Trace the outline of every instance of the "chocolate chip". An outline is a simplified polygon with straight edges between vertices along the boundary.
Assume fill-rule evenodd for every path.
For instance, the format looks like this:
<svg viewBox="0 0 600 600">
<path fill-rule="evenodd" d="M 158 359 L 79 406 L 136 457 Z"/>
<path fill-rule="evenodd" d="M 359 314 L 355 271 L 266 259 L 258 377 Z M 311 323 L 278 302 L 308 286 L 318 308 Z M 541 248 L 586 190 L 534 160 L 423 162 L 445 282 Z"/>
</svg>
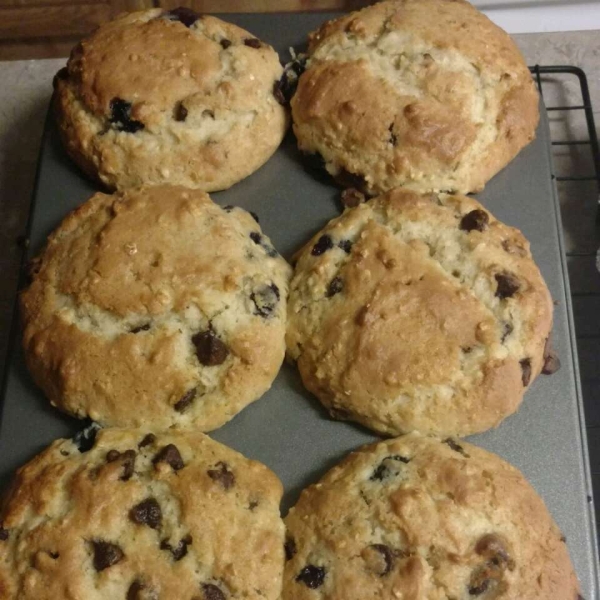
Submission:
<svg viewBox="0 0 600 600">
<path fill-rule="evenodd" d="M 264 318 L 270 318 L 275 310 L 280 299 L 280 294 L 279 289 L 275 283 L 263 286 L 251 294 L 251 298 L 256 308 L 256 314 Z"/>
<path fill-rule="evenodd" d="M 229 350 L 225 343 L 218 338 L 212 330 L 196 333 L 192 338 L 192 343 L 194 344 L 197 357 L 200 363 L 205 366 L 216 366 L 220 365 L 225 361 L 229 354 Z"/>
<path fill-rule="evenodd" d="M 548 337 L 545 342 L 544 355 L 544 362 L 542 370 L 542 373 L 548 375 L 552 374 L 558 371 L 561 365 L 560 360 L 555 350 L 553 349 L 552 344 L 550 337 Z"/>
<path fill-rule="evenodd" d="M 184 122 L 188 115 L 188 110 L 182 102 L 178 102 L 175 107 L 174 114 L 174 119 L 179 122 Z"/>
<path fill-rule="evenodd" d="M 272 92 L 277 102 L 283 106 L 285 106 L 288 102 L 282 89 L 282 84 L 281 80 L 276 80 L 273 84 Z"/>
<path fill-rule="evenodd" d="M 202 584 L 202 588 L 203 596 L 204 600 L 225 600 L 226 596 L 218 586 L 208 583 L 204 583 L 206 584 Z"/>
<path fill-rule="evenodd" d="M 503 331 L 501 339 L 501 342 L 504 343 L 507 338 L 513 331 L 513 326 L 511 323 L 505 322 L 503 325 Z"/>
<path fill-rule="evenodd" d="M 514 274 L 504 271 L 504 272 L 495 274 L 495 279 L 497 283 L 497 287 L 495 295 L 501 299 L 512 297 L 520 288 L 520 284 L 518 279 Z"/>
<path fill-rule="evenodd" d="M 256 49 L 262 48 L 262 44 L 260 40 L 255 38 L 245 38 L 243 41 L 246 46 Z"/>
<path fill-rule="evenodd" d="M 387 545 L 381 544 L 372 544 L 363 550 L 361 554 L 366 563 L 369 570 L 381 577 L 385 576 L 391 571 L 393 562 L 393 554 L 391 550 Z"/>
<path fill-rule="evenodd" d="M 146 585 L 139 580 L 135 580 L 130 586 L 127 593 L 126 600 L 143 600 L 142 592 L 146 589 Z"/>
<path fill-rule="evenodd" d="M 320 587 L 323 583 L 325 578 L 326 572 L 324 567 L 319 567 L 312 565 L 308 565 L 303 568 L 297 576 L 295 581 L 304 583 L 308 588 L 313 589 Z"/>
<path fill-rule="evenodd" d="M 326 234 L 321 236 L 311 250 L 311 254 L 314 256 L 320 256 L 325 252 L 333 248 L 333 241 L 329 235 Z"/>
<path fill-rule="evenodd" d="M 344 286 L 344 282 L 342 278 L 338 276 L 332 279 L 327 288 L 326 297 L 330 298 L 342 291 Z"/>
<path fill-rule="evenodd" d="M 532 371 L 531 364 L 531 360 L 529 357 L 524 359 L 520 360 L 520 364 L 522 373 L 522 383 L 524 387 L 528 386 L 531 380 L 531 375 Z"/>
<path fill-rule="evenodd" d="M 232 43 L 229 39 L 223 38 L 220 42 L 221 47 L 224 49 L 225 49 L 229 48 L 232 44 Z"/>
<path fill-rule="evenodd" d="M 389 136 L 389 143 L 390 143 L 394 146 L 396 146 L 397 142 L 397 137 L 394 132 L 393 130 L 394 126 L 394 123 L 391 123 L 388 129 L 390 135 Z"/>
<path fill-rule="evenodd" d="M 258 232 L 251 232 L 250 235 L 251 240 L 256 244 L 260 246 L 264 249 L 268 256 L 273 257 L 279 256 L 278 255 L 277 251 L 265 241 L 264 237 Z"/>
<path fill-rule="evenodd" d="M 341 240 L 338 244 L 338 245 L 346 254 L 350 254 L 353 244 L 353 242 L 349 240 Z"/>
<path fill-rule="evenodd" d="M 178 412 L 183 413 L 189 407 L 196 396 L 197 391 L 195 387 L 184 394 L 178 402 L 174 404 L 174 409 Z"/>
<path fill-rule="evenodd" d="M 188 534 L 174 547 L 165 540 L 161 541 L 160 547 L 161 549 L 170 551 L 175 561 L 179 561 L 180 560 L 187 555 L 187 547 L 192 544 L 192 536 Z"/>
<path fill-rule="evenodd" d="M 120 460 L 122 464 L 123 471 L 120 477 L 120 480 L 125 481 L 129 480 L 134 473 L 136 454 L 134 450 L 129 449 L 122 453 L 113 449 L 108 452 L 106 456 L 106 462 L 111 463 Z"/>
<path fill-rule="evenodd" d="M 208 470 L 207 472 L 210 478 L 214 481 L 220 483 L 225 490 L 230 489 L 235 483 L 235 477 L 233 472 L 229 470 L 228 466 L 225 462 L 221 461 L 215 464 L 215 468 Z"/>
<path fill-rule="evenodd" d="M 145 128 L 143 123 L 131 118 L 131 112 L 132 104 L 120 98 L 116 97 L 111 100 L 110 107 L 111 115 L 109 121 L 114 125 L 116 130 L 118 131 L 130 133 L 134 133 Z"/>
<path fill-rule="evenodd" d="M 1 525 L 0 527 L 0 541 L 5 541 L 8 539 L 9 535 L 9 531 L 3 527 Z"/>
<path fill-rule="evenodd" d="M 365 202 L 366 198 L 364 194 L 355 188 L 348 188 L 343 190 L 341 194 L 341 201 L 344 207 L 348 208 L 352 208 L 356 207 Z"/>
<path fill-rule="evenodd" d="M 130 511 L 129 516 L 132 521 L 138 524 L 147 526 L 153 529 L 157 529 L 160 527 L 162 520 L 162 511 L 156 499 L 152 498 L 148 498 L 135 506 Z"/>
<path fill-rule="evenodd" d="M 451 449 L 460 454 L 466 457 L 470 456 L 465 452 L 464 448 L 451 438 L 447 438 L 443 440 L 443 443 L 447 444 Z"/>
<path fill-rule="evenodd" d="M 296 555 L 297 551 L 297 547 L 294 538 L 289 538 L 285 540 L 284 549 L 286 562 L 290 560 Z"/>
<path fill-rule="evenodd" d="M 153 433 L 149 433 L 142 439 L 138 445 L 138 449 L 152 444 L 156 441 L 156 437 Z"/>
<path fill-rule="evenodd" d="M 176 471 L 181 470 L 185 466 L 183 460 L 179 451 L 174 444 L 169 444 L 165 446 L 157 453 L 153 459 L 153 464 L 156 465 L 161 462 L 164 462 L 170 465 L 172 469 Z"/>
<path fill-rule="evenodd" d="M 481 232 L 487 228 L 489 224 L 489 216 L 484 210 L 476 209 L 463 216 L 460 222 L 460 229 L 469 232 L 475 230 Z"/>
<path fill-rule="evenodd" d="M 184 25 L 189 28 L 200 18 L 200 15 L 193 10 L 189 8 L 185 7 L 179 7 L 165 13 L 164 16 L 168 19 L 172 21 L 179 21 Z"/>
<path fill-rule="evenodd" d="M 135 327 L 131 329 L 130 328 L 130 333 L 135 334 L 136 334 L 143 331 L 148 331 L 150 328 L 152 326 L 148 323 L 143 325 Z"/>
<path fill-rule="evenodd" d="M 475 552 L 480 555 L 486 558 L 495 560 L 499 563 L 504 563 L 508 565 L 511 561 L 508 551 L 506 547 L 506 542 L 501 537 L 496 534 L 487 534 L 480 538 L 475 546 Z"/>
<path fill-rule="evenodd" d="M 115 544 L 103 541 L 92 541 L 93 553 L 94 551 L 93 563 L 95 570 L 99 572 L 116 564 L 124 558 L 124 554 L 121 548 Z"/>
<path fill-rule="evenodd" d="M 400 455 L 392 455 L 384 458 L 372 474 L 370 478 L 371 481 L 382 481 L 393 475 L 397 475 L 400 471 L 396 468 L 394 473 L 394 465 L 388 461 L 392 461 L 401 462 L 405 464 L 409 463 L 410 459 Z"/>
<path fill-rule="evenodd" d="M 360 174 L 353 173 L 345 169 L 341 169 L 335 177 L 336 181 L 341 185 L 346 188 L 354 188 L 359 191 L 365 193 L 367 189 L 367 184 L 366 180 L 364 176 Z"/>
<path fill-rule="evenodd" d="M 490 579 L 484 579 L 474 584 L 470 584 L 468 588 L 469 595 L 476 596 L 483 594 L 488 590 L 490 583 Z"/>
</svg>

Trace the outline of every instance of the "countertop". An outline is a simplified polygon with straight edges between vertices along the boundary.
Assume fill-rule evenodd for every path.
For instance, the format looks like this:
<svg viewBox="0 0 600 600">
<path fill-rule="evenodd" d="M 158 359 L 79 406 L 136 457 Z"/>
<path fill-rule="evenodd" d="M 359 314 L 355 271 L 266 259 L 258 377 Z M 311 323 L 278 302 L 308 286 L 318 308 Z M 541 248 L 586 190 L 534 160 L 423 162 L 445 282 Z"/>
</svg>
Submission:
<svg viewBox="0 0 600 600">
<path fill-rule="evenodd" d="M 22 244 L 34 182 L 36 165 L 44 120 L 50 98 L 52 77 L 65 63 L 65 59 L 0 62 L 0 208 L 0 270 L 3 274 L 0 284 L 0 357 L 4 362 L 18 278 Z M 562 211 L 577 332 L 585 404 L 590 457 L 598 507 L 600 503 L 600 278 L 597 261 L 597 251 L 600 244 L 600 226 L 595 223 L 599 189 L 594 181 L 558 182 Z M 600 123 L 600 31 L 522 34 L 513 36 L 530 65 L 571 65 L 581 67 L 587 74 L 595 113 L 596 123 Z M 554 146 L 555 175 L 589 175 L 594 173 L 588 145 Z M 554 111 L 549 114 L 553 140 L 588 140 L 583 111 Z M 543 79 L 546 106 L 581 104 L 578 81 L 575 77 L 561 75 Z"/>
</svg>

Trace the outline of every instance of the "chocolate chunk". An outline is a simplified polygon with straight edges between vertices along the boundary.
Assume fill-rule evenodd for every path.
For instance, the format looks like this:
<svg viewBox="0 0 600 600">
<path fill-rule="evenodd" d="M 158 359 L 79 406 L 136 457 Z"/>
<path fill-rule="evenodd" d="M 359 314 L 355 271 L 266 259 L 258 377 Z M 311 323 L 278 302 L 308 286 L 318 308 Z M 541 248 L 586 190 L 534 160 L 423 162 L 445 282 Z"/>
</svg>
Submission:
<svg viewBox="0 0 600 600">
<path fill-rule="evenodd" d="M 150 328 L 152 326 L 148 323 L 143 325 L 135 327 L 131 329 L 130 328 L 130 333 L 135 334 L 136 334 L 143 331 L 148 331 Z"/>
<path fill-rule="evenodd" d="M 221 461 L 215 464 L 215 468 L 207 471 L 208 474 L 211 479 L 221 484 L 224 489 L 227 490 L 231 488 L 235 483 L 235 477 L 233 472 L 229 470 L 228 466 L 225 462 Z"/>
<path fill-rule="evenodd" d="M 188 534 L 174 547 L 165 540 L 161 541 L 160 547 L 161 549 L 170 551 L 175 561 L 179 561 L 180 560 L 187 555 L 187 547 L 192 544 L 192 536 Z"/>
<path fill-rule="evenodd" d="M 531 375 L 532 371 L 531 366 L 531 358 L 526 358 L 521 360 L 520 359 L 520 364 L 522 372 L 522 382 L 524 387 L 528 386 L 531 380 Z"/>
<path fill-rule="evenodd" d="M 505 271 L 505 272 L 495 274 L 495 279 L 497 283 L 497 287 L 495 295 L 501 299 L 512 297 L 520 288 L 520 284 L 518 278 L 513 274 Z"/>
<path fill-rule="evenodd" d="M 469 232 L 474 230 L 482 232 L 489 226 L 489 216 L 484 210 L 476 209 L 463 216 L 460 222 L 460 229 Z"/>
<path fill-rule="evenodd" d="M 169 444 L 165 446 L 157 453 L 153 459 L 153 464 L 156 465 L 161 462 L 164 462 L 170 465 L 172 469 L 176 471 L 181 470 L 185 466 L 183 460 L 179 451 L 174 444 Z"/>
<path fill-rule="evenodd" d="M 330 236 L 324 233 L 318 240 L 311 250 L 311 254 L 314 256 L 320 256 L 325 252 L 333 248 L 333 242 Z"/>
<path fill-rule="evenodd" d="M 544 356 L 544 361 L 542 371 L 543 374 L 549 375 L 554 373 L 559 370 L 561 365 L 560 360 L 556 352 L 552 346 L 551 338 L 549 337 L 545 341 Z"/>
<path fill-rule="evenodd" d="M 350 254 L 353 244 L 353 242 L 349 240 L 341 240 L 338 244 L 338 245 L 346 254 Z"/>
<path fill-rule="evenodd" d="M 195 347 L 197 357 L 200 363 L 205 366 L 216 366 L 220 365 L 225 361 L 229 354 L 229 350 L 225 343 L 218 338 L 212 330 L 196 333 L 192 338 L 192 342 Z"/>
<path fill-rule="evenodd" d="M 169 11 L 163 15 L 168 19 L 172 21 L 179 21 L 184 25 L 189 28 L 200 18 L 200 15 L 193 10 L 187 7 L 179 7 Z"/>
<path fill-rule="evenodd" d="M 504 343 L 507 338 L 513 331 L 513 326 L 511 323 L 505 322 L 503 325 L 503 331 L 501 339 L 501 342 Z"/>
<path fill-rule="evenodd" d="M 157 529 L 160 527 L 162 520 L 162 511 L 156 499 L 152 498 L 148 498 L 135 506 L 130 511 L 129 516 L 132 521 L 138 524 L 147 526 L 153 529 Z"/>
<path fill-rule="evenodd" d="M 218 586 L 208 583 L 204 583 L 206 584 L 202 584 L 202 588 L 203 596 L 204 600 L 225 600 L 226 596 Z"/>
<path fill-rule="evenodd" d="M 255 38 L 245 38 L 243 41 L 246 46 L 256 49 L 262 48 L 262 44 L 260 40 Z"/>
<path fill-rule="evenodd" d="M 344 286 L 344 282 L 342 278 L 337 276 L 332 279 L 328 286 L 326 294 L 327 297 L 330 298 L 342 291 Z"/>
<path fill-rule="evenodd" d="M 273 257 L 279 256 L 278 255 L 277 251 L 265 241 L 264 237 L 258 232 L 251 232 L 250 237 L 254 243 L 260 246 L 264 249 L 268 256 Z"/>
<path fill-rule="evenodd" d="M 223 38 L 220 42 L 221 47 L 226 50 L 227 49 L 232 45 L 232 43 L 229 39 Z"/>
<path fill-rule="evenodd" d="M 124 554 L 122 550 L 118 545 L 108 542 L 95 540 L 91 542 L 92 544 L 94 554 L 93 563 L 95 570 L 99 572 L 116 564 L 124 558 Z"/>
<path fill-rule="evenodd" d="M 289 538 L 285 540 L 284 549 L 286 562 L 290 560 L 296 555 L 297 551 L 297 547 L 294 538 Z"/>
<path fill-rule="evenodd" d="M 387 545 L 381 544 L 372 544 L 363 550 L 362 554 L 361 554 L 366 563 L 369 570 L 381 577 L 385 576 L 391 571 L 393 562 L 393 554 L 391 550 Z"/>
<path fill-rule="evenodd" d="M 282 88 L 282 84 L 281 80 L 274 81 L 272 92 L 277 102 L 283 106 L 287 105 L 287 101 Z"/>
<path fill-rule="evenodd" d="M 389 136 L 389 143 L 390 143 L 394 146 L 396 146 L 397 142 L 397 137 L 393 130 L 394 127 L 394 123 L 391 123 L 388 129 L 390 135 Z"/>
<path fill-rule="evenodd" d="M 153 444 L 156 440 L 156 436 L 152 433 L 149 433 L 142 439 L 138 445 L 138 448 L 142 448 L 149 445 Z"/>
<path fill-rule="evenodd" d="M 279 288 L 274 284 L 264 286 L 255 291 L 251 294 L 251 298 L 256 308 L 256 314 L 264 318 L 270 318 L 278 305 L 280 298 Z"/>
<path fill-rule="evenodd" d="M 464 448 L 451 438 L 447 438 L 443 440 L 443 443 L 447 444 L 451 449 L 460 454 L 466 457 L 470 456 L 465 452 Z"/>
<path fill-rule="evenodd" d="M 308 588 L 313 589 L 320 587 L 323 583 L 325 578 L 326 572 L 324 567 L 319 567 L 312 565 L 308 565 L 303 568 L 297 576 L 295 581 L 304 583 Z"/>
<path fill-rule="evenodd" d="M 3 527 L 1 525 L 0 527 L 0 541 L 5 541 L 8 539 L 9 535 L 9 531 Z"/>
<path fill-rule="evenodd" d="M 178 102 L 175 107 L 174 112 L 174 119 L 179 122 L 184 122 L 188 115 L 188 110 L 182 102 Z"/>
<path fill-rule="evenodd" d="M 345 169 L 341 169 L 335 176 L 336 181 L 341 185 L 346 188 L 354 188 L 359 191 L 365 193 L 368 187 L 366 180 L 364 176 L 360 174 L 353 173 Z"/>
<path fill-rule="evenodd" d="M 195 387 L 184 394 L 178 402 L 174 404 L 174 409 L 178 412 L 183 413 L 189 407 L 196 396 L 197 391 Z"/>
<path fill-rule="evenodd" d="M 130 133 L 134 133 L 145 128 L 143 123 L 131 118 L 131 112 L 132 104 L 120 98 L 116 97 L 111 100 L 110 105 L 111 114 L 109 120 L 115 127 L 117 131 Z"/>
<path fill-rule="evenodd" d="M 348 208 L 352 208 L 356 207 L 365 202 L 366 198 L 364 194 L 358 190 L 354 188 L 348 188 L 343 190 L 341 194 L 341 201 L 344 207 Z"/>
<path fill-rule="evenodd" d="M 371 481 L 382 481 L 393 475 L 397 475 L 399 471 L 396 469 L 394 473 L 394 464 L 387 461 L 392 461 L 401 462 L 405 464 L 409 463 L 411 459 L 398 455 L 393 455 L 391 456 L 385 457 L 374 471 L 370 478 Z"/>
</svg>

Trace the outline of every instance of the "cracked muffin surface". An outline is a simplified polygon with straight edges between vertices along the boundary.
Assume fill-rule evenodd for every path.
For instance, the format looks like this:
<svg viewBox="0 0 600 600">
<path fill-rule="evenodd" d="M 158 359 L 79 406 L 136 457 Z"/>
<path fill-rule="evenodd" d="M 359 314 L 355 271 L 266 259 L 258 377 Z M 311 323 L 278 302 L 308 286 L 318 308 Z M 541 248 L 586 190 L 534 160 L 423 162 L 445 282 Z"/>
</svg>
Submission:
<svg viewBox="0 0 600 600">
<path fill-rule="evenodd" d="M 360 600 L 366 598 L 427 600 L 579 600 L 578 583 L 570 561 L 565 540 L 541 499 L 519 471 L 495 455 L 472 445 L 450 439 L 442 441 L 414 434 L 365 447 L 352 454 L 331 470 L 316 484 L 306 488 L 286 518 L 286 561 L 283 589 L 283 600 Z"/>
<path fill-rule="evenodd" d="M 55 78 L 55 108 L 61 136 L 68 153 L 85 172 L 112 189 L 164 183 L 178 184 L 210 191 L 226 189 L 262 166 L 279 146 L 287 126 L 287 113 L 273 92 L 283 70 L 273 48 L 241 28 L 211 16 L 199 15 L 188 9 L 165 10 L 153 9 L 124 15 L 104 25 L 74 48 L 67 65 Z"/>
<path fill-rule="evenodd" d="M 203 600 L 255 599 L 278 600 L 281 592 L 284 532 L 278 509 L 283 487 L 275 475 L 262 464 L 248 459 L 204 435 L 174 429 L 158 435 L 135 429 L 100 430 L 92 447 L 87 450 L 69 440 L 59 440 L 19 470 L 0 510 L 0 596 L 6 600 Z"/>
<path fill-rule="evenodd" d="M 441 194 L 422 195 L 399 189 L 347 210 L 319 231 L 298 254 L 290 289 L 286 340 L 288 356 L 296 361 L 305 386 L 321 400 L 335 418 L 354 420 L 385 434 L 399 434 L 414 430 L 443 435 L 467 435 L 494 427 L 519 407 L 525 391 L 542 370 L 550 371 L 551 296 L 529 250 L 529 244 L 519 231 L 498 221 L 481 204 L 465 196 Z"/>
<path fill-rule="evenodd" d="M 358 187 L 372 195 L 402 186 L 422 192 L 435 191 L 473 192 L 482 189 L 487 181 L 513 159 L 522 148 L 533 139 L 539 117 L 538 96 L 529 71 L 518 49 L 508 35 L 464 0 L 396 0 L 382 2 L 326 23 L 310 35 L 306 67 L 291 103 L 295 133 L 302 152 L 321 155 L 326 170 L 343 184 Z"/>
<path fill-rule="evenodd" d="M 291 269 L 262 232 L 255 216 L 237 207 L 216 205 L 205 192 L 170 185 L 129 190 L 112 196 L 98 193 L 66 218 L 31 265 L 32 283 L 21 293 L 20 302 L 24 327 L 23 342 L 26 361 L 34 379 L 54 405 L 78 417 L 88 416 L 104 425 L 169 427 L 175 425 L 208 431 L 222 425 L 269 388 L 281 365 L 285 349 L 286 300 Z"/>
</svg>

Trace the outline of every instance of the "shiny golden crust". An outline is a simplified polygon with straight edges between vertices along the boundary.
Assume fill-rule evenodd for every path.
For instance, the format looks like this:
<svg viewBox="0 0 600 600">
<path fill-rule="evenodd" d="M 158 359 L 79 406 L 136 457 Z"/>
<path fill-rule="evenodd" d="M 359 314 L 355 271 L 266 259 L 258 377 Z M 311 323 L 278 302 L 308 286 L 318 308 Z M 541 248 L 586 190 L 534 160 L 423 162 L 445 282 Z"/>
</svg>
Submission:
<svg viewBox="0 0 600 600">
<path fill-rule="evenodd" d="M 289 265 L 278 255 L 251 215 L 240 209 L 219 207 L 202 191 L 166 186 L 129 190 L 112 196 L 97 194 L 71 214 L 51 236 L 45 249 L 34 263 L 32 284 L 21 294 L 25 357 L 32 375 L 54 405 L 77 416 L 87 415 L 105 425 L 169 427 L 174 424 L 207 431 L 220 426 L 269 388 L 283 361 Z"/>
<path fill-rule="evenodd" d="M 374 195 L 402 185 L 421 192 L 436 191 L 474 192 L 482 189 L 487 181 L 513 159 L 523 146 L 533 139 L 538 120 L 538 96 L 527 67 L 510 37 L 469 4 L 461 0 L 397 0 L 383 2 L 325 24 L 310 36 L 308 65 L 292 101 L 294 128 L 301 151 L 323 155 L 328 172 L 344 181 L 352 173 L 366 191 Z"/>
<path fill-rule="evenodd" d="M 172 430 L 141 446 L 146 430 L 101 430 L 93 449 L 82 454 L 70 440 L 58 440 L 19 471 L 0 513 L 0 519 L 6 539 L 0 541 L 0 596 L 5 600 L 170 600 L 220 598 L 202 593 L 208 583 L 221 589 L 223 600 L 232 598 L 278 600 L 281 590 L 284 527 L 278 512 L 283 487 L 274 474 L 261 464 L 248 459 L 202 434 Z M 153 463 L 153 459 L 169 444 L 175 445 L 184 466 L 176 470 L 165 461 Z M 93 542 L 106 542 L 118 546 L 112 557 L 121 559 L 109 566 L 107 556 L 98 556 Z M 134 508 L 150 498 L 156 502 L 159 512 L 134 515 Z M 97 570 L 94 558 L 104 559 L 104 569 Z M 181 557 L 180 540 L 188 551 Z"/>
<path fill-rule="evenodd" d="M 465 196 L 423 195 L 397 189 L 348 211 L 328 224 L 299 253 L 288 305 L 287 345 L 289 357 L 296 360 L 304 383 L 336 417 L 354 420 L 383 433 L 398 434 L 414 430 L 443 435 L 466 435 L 492 428 L 518 408 L 525 390 L 542 369 L 545 341 L 551 331 L 552 303 L 548 289 L 530 254 L 529 245 L 520 232 L 499 222 L 476 201 Z M 482 231 L 465 229 L 464 217 L 474 211 L 488 220 Z M 509 294 L 513 277 L 519 289 Z"/>
<path fill-rule="evenodd" d="M 418 600 L 578 600 L 578 586 L 564 540 L 541 499 L 519 471 L 493 454 L 463 442 L 448 444 L 411 433 L 407 436 L 366 447 L 351 455 L 316 484 L 303 491 L 299 501 L 286 517 L 288 557 L 293 554 L 284 571 L 283 600 L 362 600 L 366 598 Z"/>
<path fill-rule="evenodd" d="M 245 40 L 256 40 L 253 35 L 234 25 L 209 16 L 202 16 L 189 27 L 176 20 L 170 20 L 166 11 L 151 9 L 122 16 L 103 26 L 74 49 L 65 70 L 56 78 L 55 108 L 62 138 L 69 154 L 82 169 L 112 189 L 151 184 L 171 183 L 211 191 L 225 189 L 252 173 L 268 160 L 281 142 L 287 126 L 287 113 L 273 95 L 273 86 L 283 73 L 277 54 L 266 42 L 257 47 L 246 45 Z M 134 132 L 121 130 L 122 126 L 112 122 L 111 101 L 119 99 L 131 104 L 130 118 L 144 127 Z"/>
</svg>

